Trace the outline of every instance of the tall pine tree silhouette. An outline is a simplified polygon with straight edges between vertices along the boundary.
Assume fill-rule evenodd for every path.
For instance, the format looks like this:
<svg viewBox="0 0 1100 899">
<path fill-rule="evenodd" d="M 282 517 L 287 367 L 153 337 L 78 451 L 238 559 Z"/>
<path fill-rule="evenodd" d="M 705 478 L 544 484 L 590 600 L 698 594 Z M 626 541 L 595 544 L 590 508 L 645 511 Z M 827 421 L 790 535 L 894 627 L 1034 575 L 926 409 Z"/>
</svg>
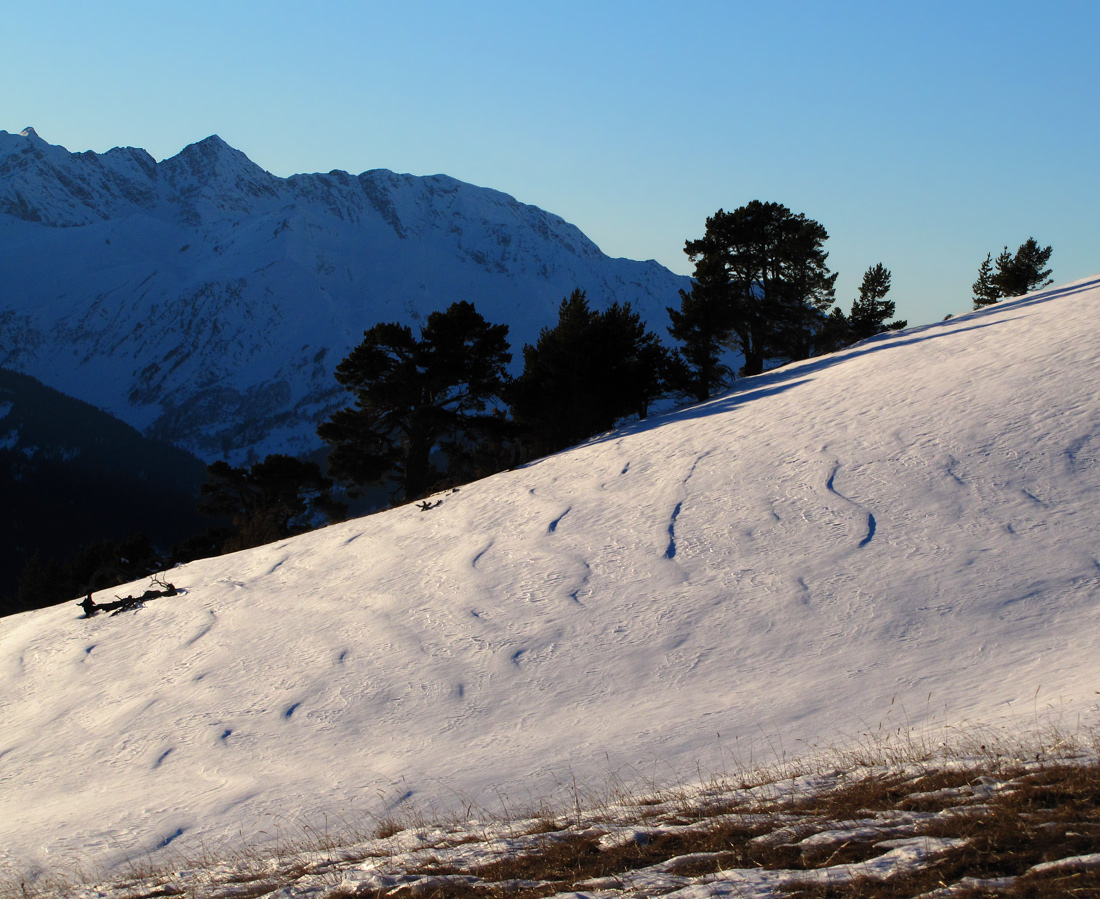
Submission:
<svg viewBox="0 0 1100 899">
<path fill-rule="evenodd" d="M 628 304 L 614 303 L 602 313 L 591 309 L 584 291 L 577 289 L 561 302 L 557 325 L 543 329 L 536 344 L 524 346 L 524 370 L 511 389 L 511 409 L 530 451 L 536 454 L 557 451 L 613 427 L 619 420 L 634 415 L 645 417 L 649 404 L 661 394 L 668 365 L 668 353 Z"/>
<path fill-rule="evenodd" d="M 859 341 L 888 330 L 897 330 L 905 327 L 907 322 L 903 320 L 888 322 L 895 312 L 895 303 L 885 298 L 891 287 L 891 272 L 879 263 L 865 271 L 859 291 L 859 297 L 854 301 L 848 320 L 849 331 L 852 340 Z"/>
<path fill-rule="evenodd" d="M 358 485 L 393 483 L 395 497 L 408 500 L 418 499 L 438 483 L 442 475 L 433 463 L 433 452 L 443 452 L 447 442 L 477 439 L 479 432 L 500 428 L 502 419 L 488 407 L 495 400 L 501 400 L 508 378 L 505 367 L 512 358 L 507 341 L 507 325 L 489 325 L 470 302 L 461 302 L 429 315 L 418 339 L 407 325 L 383 322 L 365 332 L 363 341 L 336 367 L 335 378 L 355 396 L 355 406 L 339 410 L 318 428 L 318 434 L 333 447 L 329 460 L 329 471 Z"/>
<path fill-rule="evenodd" d="M 731 343 L 744 356 L 743 376 L 762 373 L 766 359 L 802 359 L 815 353 L 833 299 L 836 274 L 829 272 L 824 244 L 829 236 L 822 225 L 777 203 L 754 201 L 729 213 L 721 209 L 706 220 L 705 236 L 685 243 L 685 251 L 695 265 L 695 287 L 683 294 L 679 318 L 673 316 L 674 335 L 686 344 L 680 355 L 692 368 L 698 395 L 710 388 L 719 373 L 712 343 Z"/>
</svg>

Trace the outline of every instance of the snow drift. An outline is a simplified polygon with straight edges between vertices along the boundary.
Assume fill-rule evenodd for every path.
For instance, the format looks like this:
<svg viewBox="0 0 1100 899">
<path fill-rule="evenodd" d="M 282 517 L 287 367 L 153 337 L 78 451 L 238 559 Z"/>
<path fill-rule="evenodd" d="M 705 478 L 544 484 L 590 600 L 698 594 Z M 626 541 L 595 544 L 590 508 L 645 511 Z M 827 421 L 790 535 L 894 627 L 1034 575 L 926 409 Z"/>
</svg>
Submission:
<svg viewBox="0 0 1100 899">
<path fill-rule="evenodd" d="M 1093 716 L 1100 677 L 1100 496 L 1100 348 L 1093 334 L 1100 284 L 1095 278 L 874 340 L 749 380 L 720 398 L 602 436 L 588 444 L 446 494 L 426 513 L 411 505 L 254 550 L 189 564 L 167 574 L 184 593 L 123 616 L 83 619 L 73 603 L 0 620 L 0 860 L 13 869 L 90 859 L 109 864 L 172 850 L 272 838 L 280 822 L 345 818 L 381 802 L 448 806 L 522 804 L 567 782 L 595 783 L 609 776 L 668 780 L 721 770 L 732 758 L 793 756 L 882 727 L 1030 720 L 1037 714 Z"/>
</svg>

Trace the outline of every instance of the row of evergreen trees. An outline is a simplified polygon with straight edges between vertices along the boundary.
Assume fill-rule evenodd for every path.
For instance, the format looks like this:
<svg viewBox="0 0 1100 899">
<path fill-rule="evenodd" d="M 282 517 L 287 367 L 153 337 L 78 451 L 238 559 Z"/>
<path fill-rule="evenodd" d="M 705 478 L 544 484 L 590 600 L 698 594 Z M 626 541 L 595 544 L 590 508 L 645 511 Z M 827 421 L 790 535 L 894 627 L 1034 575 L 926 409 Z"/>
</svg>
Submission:
<svg viewBox="0 0 1100 899">
<path fill-rule="evenodd" d="M 664 396 L 703 400 L 729 384 L 734 376 L 725 361 L 737 352 L 745 359 L 740 375 L 760 374 L 766 365 L 807 358 L 906 324 L 891 320 L 890 273 L 881 263 L 869 268 L 849 314 L 832 307 L 836 274 L 829 271 L 824 243 L 829 235 L 820 224 L 779 204 L 755 201 L 729 214 L 721 210 L 707 220 L 705 237 L 687 242 L 684 250 L 696 265 L 692 289 L 681 292 L 679 308 L 669 308 L 669 334 L 681 345 L 670 351 L 627 302 L 594 311 L 579 288 L 560 303 L 557 324 L 544 328 L 535 344 L 523 347 L 523 373 L 512 379 L 506 369 L 512 358 L 505 325 L 488 324 L 468 301 L 430 315 L 417 336 L 408 325 L 381 323 L 366 331 L 363 340 L 335 370 L 336 379 L 354 396 L 354 405 L 337 412 L 317 430 L 330 447 L 328 473 L 356 487 L 387 482 L 395 500 L 405 501 L 577 443 L 630 417 L 644 418 L 653 403 Z"/>
<path fill-rule="evenodd" d="M 778 203 L 752 202 L 731 212 L 720 210 L 706 220 L 705 235 L 684 245 L 695 267 L 692 288 L 681 292 L 679 308 L 668 307 L 668 332 L 680 345 L 669 351 L 628 304 L 614 304 L 602 312 L 591 309 L 583 289 L 562 300 L 555 326 L 544 328 L 535 344 L 523 347 L 523 372 L 512 380 L 505 369 L 511 360 L 506 326 L 489 324 L 465 301 L 429 317 L 418 338 L 407 325 L 380 324 L 364 333 L 364 341 L 337 367 L 336 378 L 355 398 L 355 405 L 335 413 L 317 432 L 330 446 L 329 473 L 354 485 L 389 483 L 395 499 L 406 501 L 575 444 L 633 415 L 644 419 L 652 403 L 664 396 L 704 400 L 730 384 L 734 376 L 726 361 L 738 353 L 743 360 L 739 376 L 758 375 L 768 366 L 820 355 L 908 323 L 893 319 L 896 304 L 888 298 L 892 274 L 880 262 L 868 268 L 848 315 L 834 305 L 836 273 L 829 271 L 824 245 L 829 235 L 821 224 Z M 987 257 L 974 290 L 976 306 L 1048 285 L 1050 249 L 1030 238 L 1016 252 Z"/>
<path fill-rule="evenodd" d="M 998 302 L 1001 298 L 1021 296 L 1050 285 L 1053 281 L 1050 277 L 1052 269 L 1046 267 L 1053 252 L 1051 245 L 1043 248 L 1032 236 L 1012 254 L 1006 245 L 995 261 L 990 252 L 980 266 L 977 280 L 972 284 L 974 310 Z"/>
<path fill-rule="evenodd" d="M 241 469 L 220 461 L 210 466 L 201 509 L 222 520 L 206 537 L 228 551 L 281 539 L 342 515 L 347 508 L 334 498 L 335 477 L 355 496 L 372 487 L 384 487 L 393 501 L 409 501 L 574 445 L 631 417 L 645 418 L 652 404 L 663 397 L 703 401 L 733 382 L 727 359 L 742 356 L 741 377 L 761 373 L 767 366 L 819 355 L 907 324 L 894 318 L 890 271 L 879 263 L 868 268 L 848 314 L 834 305 L 836 274 L 828 269 L 824 226 L 779 204 L 754 201 L 730 213 L 720 210 L 706 220 L 705 235 L 684 245 L 695 270 L 691 289 L 680 293 L 680 307 L 668 307 L 668 332 L 680 345 L 669 351 L 628 303 L 592 310 L 581 288 L 561 301 L 556 324 L 543 328 L 535 344 L 523 347 L 523 373 L 512 379 L 506 370 L 512 359 L 507 325 L 488 323 L 468 301 L 429 315 L 418 336 L 408 324 L 380 323 L 365 332 L 363 341 L 335 368 L 335 379 L 354 396 L 354 405 L 335 412 L 317 431 L 329 446 L 327 478 L 315 464 L 277 455 Z M 1049 284 L 1051 250 L 1030 238 L 1013 254 L 1006 248 L 995 260 L 988 254 L 974 286 L 975 308 Z"/>
<path fill-rule="evenodd" d="M 594 311 L 580 288 L 561 301 L 557 323 L 542 330 L 535 344 L 523 347 L 523 372 L 513 379 L 506 370 L 512 359 L 507 325 L 487 323 L 470 302 L 459 302 L 429 316 L 417 335 L 409 325 L 381 322 L 365 332 L 363 341 L 335 368 L 335 379 L 354 396 L 354 404 L 333 414 L 317 431 L 329 447 L 327 476 L 316 463 L 275 454 L 248 468 L 217 462 L 209 467 L 200 508 L 219 523 L 171 554 L 172 562 L 255 546 L 300 533 L 347 512 L 335 496 L 337 478 L 353 497 L 382 486 L 394 501 L 410 501 L 579 443 L 629 417 L 644 418 L 654 402 L 665 397 L 703 401 L 730 384 L 735 376 L 727 360 L 741 356 L 740 376 L 759 374 L 769 366 L 819 355 L 907 324 L 894 319 L 890 271 L 880 263 L 868 268 L 848 314 L 834 305 L 836 274 L 828 270 L 824 226 L 779 204 L 754 201 L 729 213 L 721 209 L 706 220 L 705 235 L 684 245 L 694 265 L 692 288 L 681 292 L 679 307 L 669 307 L 667 332 L 679 345 L 669 350 L 627 302 Z M 1051 247 L 1041 248 L 1032 237 L 1013 254 L 987 255 L 974 286 L 975 308 L 1049 284 Z M 118 546 L 102 546 L 72 566 L 72 578 L 83 579 L 86 567 L 111 568 Z M 135 544 L 121 547 L 143 570 L 153 563 Z M 61 569 L 42 569 L 34 582 L 65 581 Z"/>
<path fill-rule="evenodd" d="M 328 458 L 329 472 L 354 486 L 388 483 L 396 500 L 413 500 L 441 487 L 461 483 L 578 442 L 630 415 L 645 415 L 651 402 L 664 393 L 669 354 L 629 305 L 614 304 L 601 313 L 590 308 L 584 291 L 576 290 L 560 304 L 557 325 L 543 329 L 536 344 L 524 347 L 524 372 L 512 379 L 506 370 L 513 357 L 507 339 L 507 326 L 487 323 L 470 302 L 459 302 L 429 316 L 417 337 L 409 326 L 383 322 L 365 332 L 364 339 L 335 370 L 336 379 L 355 396 L 355 405 L 338 411 L 317 430 L 331 448 Z"/>
<path fill-rule="evenodd" d="M 668 332 L 684 346 L 677 352 L 684 365 L 674 372 L 680 391 L 701 401 L 728 384 L 732 374 L 723 362 L 731 348 L 743 356 L 742 376 L 760 374 L 769 362 L 783 362 L 809 358 L 890 329 L 904 328 L 906 321 L 890 321 L 896 305 L 887 299 L 892 274 L 880 263 L 867 270 L 849 316 L 836 307 L 829 311 L 834 299 L 836 274 L 829 271 L 824 243 L 829 236 L 822 225 L 779 204 L 754 201 L 730 213 L 720 210 L 707 219 L 704 237 L 686 242 L 685 251 L 695 265 L 692 290 L 682 291 L 680 309 L 668 309 L 672 324 Z"/>
</svg>

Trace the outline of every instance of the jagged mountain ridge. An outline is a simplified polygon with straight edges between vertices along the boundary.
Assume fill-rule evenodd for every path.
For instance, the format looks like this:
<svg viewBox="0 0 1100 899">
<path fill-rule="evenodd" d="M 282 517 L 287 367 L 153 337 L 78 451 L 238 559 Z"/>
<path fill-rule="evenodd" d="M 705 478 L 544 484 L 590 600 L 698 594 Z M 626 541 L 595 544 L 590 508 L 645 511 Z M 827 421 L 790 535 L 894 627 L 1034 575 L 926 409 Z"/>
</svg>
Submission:
<svg viewBox="0 0 1100 899">
<path fill-rule="evenodd" d="M 376 321 L 416 322 L 458 300 L 471 300 L 489 321 L 508 323 L 514 355 L 554 318 L 560 300 L 578 286 L 596 307 L 628 301 L 658 330 L 686 280 L 656 263 L 607 258 L 582 232 L 559 217 L 502 193 L 444 176 L 420 177 L 381 170 L 275 177 L 214 135 L 157 164 L 144 149 L 76 153 L 48 143 L 29 128 L 18 135 L 0 131 L 0 267 L 5 273 L 0 301 L 0 363 L 110 412 L 150 436 L 176 443 L 204 458 L 240 462 L 272 452 L 306 453 L 318 447 L 315 425 L 348 398 L 331 376 L 334 367 Z"/>
</svg>

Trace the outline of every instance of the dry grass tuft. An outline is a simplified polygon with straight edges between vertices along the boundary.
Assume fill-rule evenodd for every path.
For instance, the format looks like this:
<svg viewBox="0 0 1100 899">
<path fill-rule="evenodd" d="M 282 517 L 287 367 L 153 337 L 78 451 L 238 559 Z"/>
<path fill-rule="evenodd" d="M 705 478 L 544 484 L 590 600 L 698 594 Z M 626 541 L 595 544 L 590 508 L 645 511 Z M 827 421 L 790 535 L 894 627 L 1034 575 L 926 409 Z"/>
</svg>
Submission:
<svg viewBox="0 0 1100 899">
<path fill-rule="evenodd" d="M 985 734 L 965 755 L 938 742 L 863 746 L 856 752 L 766 768 L 691 787 L 632 792 L 618 780 L 598 800 L 575 786 L 561 810 L 539 803 L 524 819 L 497 819 L 490 824 L 441 826 L 412 811 L 380 814 L 366 827 L 300 828 L 293 840 L 280 835 L 277 846 L 225 854 L 205 851 L 202 860 L 158 868 L 142 861 L 123 877 L 90 888 L 48 873 L 32 883 L 0 883 L 0 899 L 157 899 L 185 895 L 191 899 L 253 899 L 279 891 L 327 899 L 400 899 L 542 899 L 559 893 L 621 891 L 644 897 L 695 884 L 735 884 L 739 877 L 756 877 L 772 895 L 803 899 L 852 899 L 1100 896 L 1100 760 L 1092 743 L 1086 749 L 1061 735 L 1029 745 L 995 742 Z M 935 847 L 917 863 L 883 862 L 899 844 Z"/>
<path fill-rule="evenodd" d="M 790 890 L 787 895 L 801 899 L 851 899 L 949 895 L 953 897 L 1025 896 L 1032 897 L 1100 896 L 1100 858 L 1091 867 L 1079 857 L 1100 854 L 1100 763 L 1093 761 L 1022 766 L 1013 772 L 1001 771 L 998 779 L 974 769 L 963 783 L 957 783 L 957 772 L 951 772 L 955 785 L 937 788 L 955 793 L 950 804 L 937 803 L 926 793 L 894 805 L 938 812 L 919 832 L 930 837 L 951 837 L 962 842 L 918 871 L 881 882 L 859 879 L 843 885 Z"/>
</svg>

